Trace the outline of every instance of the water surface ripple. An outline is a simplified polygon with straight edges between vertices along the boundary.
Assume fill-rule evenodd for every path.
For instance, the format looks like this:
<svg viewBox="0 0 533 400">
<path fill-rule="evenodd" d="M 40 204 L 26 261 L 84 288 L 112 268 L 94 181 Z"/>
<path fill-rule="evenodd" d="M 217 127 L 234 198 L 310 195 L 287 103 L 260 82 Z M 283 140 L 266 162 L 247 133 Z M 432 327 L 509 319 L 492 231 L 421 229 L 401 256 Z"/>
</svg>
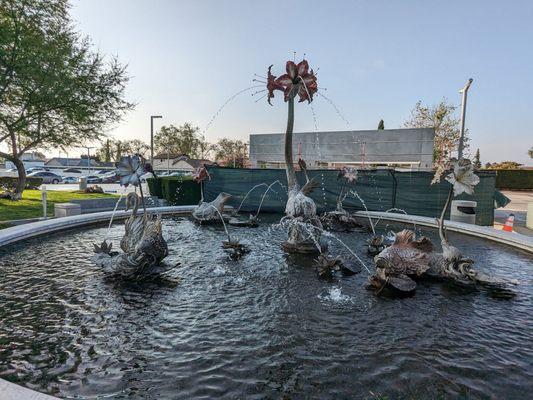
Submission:
<svg viewBox="0 0 533 400">
<path fill-rule="evenodd" d="M 182 263 L 167 279 L 145 282 L 119 282 L 107 276 L 89 261 L 93 242 L 100 242 L 107 227 L 88 228 L 29 240 L 0 251 L 0 377 L 43 392 L 67 398 L 204 399 L 327 398 L 436 398 L 525 399 L 533 392 L 533 268 L 530 255 L 508 247 L 452 233 L 450 238 L 464 253 L 476 259 L 476 267 L 485 272 L 522 281 L 513 300 L 494 299 L 486 291 L 466 292 L 440 283 L 420 283 L 415 297 L 404 299 L 379 298 L 365 288 L 367 273 L 325 281 L 318 279 L 309 259 L 284 255 L 280 247 L 284 233 L 263 227 L 232 229 L 232 234 L 249 242 L 252 252 L 239 261 L 231 261 L 219 246 L 224 237 L 222 228 L 197 226 L 186 218 L 164 219 L 164 231 L 171 251 L 167 263 Z M 371 266 L 373 260 L 364 254 L 363 241 L 369 233 L 340 234 L 341 238 Z M 110 237 L 117 247 L 124 228 L 120 224 L 112 227 Z M 331 242 L 331 252 L 348 256 L 346 249 Z"/>
</svg>

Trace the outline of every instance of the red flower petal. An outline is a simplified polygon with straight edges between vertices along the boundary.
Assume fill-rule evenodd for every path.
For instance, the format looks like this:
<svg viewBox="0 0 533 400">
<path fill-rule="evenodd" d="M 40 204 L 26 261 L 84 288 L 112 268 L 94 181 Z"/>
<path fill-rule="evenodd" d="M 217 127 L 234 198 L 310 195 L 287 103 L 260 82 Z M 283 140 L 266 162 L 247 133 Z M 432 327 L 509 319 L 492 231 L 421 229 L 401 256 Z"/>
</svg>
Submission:
<svg viewBox="0 0 533 400">
<path fill-rule="evenodd" d="M 292 61 L 287 61 L 286 66 L 286 71 L 290 78 L 294 80 L 296 77 L 298 73 L 298 68 L 294 62 Z"/>
<path fill-rule="evenodd" d="M 305 59 L 298 63 L 297 68 L 298 75 L 300 75 L 300 76 L 308 74 L 309 70 L 309 66 L 307 61 Z"/>
<path fill-rule="evenodd" d="M 308 95 L 308 92 L 303 84 L 300 84 L 298 89 L 299 101 L 300 102 L 307 100 L 310 102 L 310 92 Z"/>
<path fill-rule="evenodd" d="M 291 85 L 293 84 L 292 80 L 288 74 L 283 74 L 285 75 L 282 75 L 276 79 L 276 83 L 285 88 L 286 86 Z"/>
</svg>

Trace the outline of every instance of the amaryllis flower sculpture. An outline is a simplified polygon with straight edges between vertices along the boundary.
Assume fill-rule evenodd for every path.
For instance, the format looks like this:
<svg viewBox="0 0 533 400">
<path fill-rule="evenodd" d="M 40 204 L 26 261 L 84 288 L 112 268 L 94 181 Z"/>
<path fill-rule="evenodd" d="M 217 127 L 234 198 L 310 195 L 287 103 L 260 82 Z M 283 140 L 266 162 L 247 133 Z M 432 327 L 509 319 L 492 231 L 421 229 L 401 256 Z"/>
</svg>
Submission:
<svg viewBox="0 0 533 400">
<path fill-rule="evenodd" d="M 193 180 L 199 183 L 206 179 L 207 178 L 209 178 L 210 181 L 210 177 L 205 167 L 201 167 L 195 169 L 192 176 L 193 176 Z"/>
<path fill-rule="evenodd" d="M 120 185 L 127 187 L 131 184 L 136 187 L 140 186 L 140 177 L 146 173 L 144 166 L 144 160 L 138 154 L 133 156 L 127 156 L 122 158 L 117 167 L 116 173 L 120 178 Z"/>
<path fill-rule="evenodd" d="M 351 183 L 357 180 L 358 174 L 357 169 L 348 167 L 343 167 L 340 171 L 339 170 L 338 179 L 343 178 L 349 183 Z"/>
<path fill-rule="evenodd" d="M 271 72 L 272 64 L 268 69 L 267 77 L 268 103 L 272 105 L 271 100 L 274 96 L 274 91 L 279 90 L 284 92 L 284 99 L 286 102 L 290 99 L 294 99 L 297 94 L 299 97 L 299 101 L 302 102 L 306 100 L 310 103 L 313 99 L 313 95 L 317 92 L 317 80 L 313 70 L 309 68 L 308 62 L 304 59 L 296 65 L 293 61 L 287 61 L 286 66 L 286 73 L 278 77 L 274 76 Z"/>
<path fill-rule="evenodd" d="M 457 160 L 452 158 L 451 165 L 454 171 L 444 178 L 453 185 L 453 191 L 455 197 L 462 193 L 466 193 L 472 195 L 474 191 L 474 188 L 480 181 L 479 177 L 474 173 L 474 167 L 470 160 L 466 159 Z"/>
<path fill-rule="evenodd" d="M 304 59 L 296 65 L 293 61 L 286 62 L 286 74 L 277 77 L 272 74 L 272 64 L 268 69 L 266 86 L 268 103 L 272 105 L 271 101 L 276 90 L 283 91 L 284 99 L 287 104 L 288 109 L 284 148 L 285 167 L 287 178 L 288 199 L 286 205 L 285 212 L 290 221 L 298 221 L 289 226 L 288 239 L 284 244 L 284 248 L 290 252 L 313 252 L 317 250 L 317 243 L 321 243 L 320 250 L 325 246 L 320 239 L 320 231 L 322 227 L 320 221 L 316 216 L 316 206 L 314 202 L 308 195 L 317 185 L 313 179 L 309 180 L 306 175 L 307 183 L 301 188 L 297 180 L 292 150 L 292 143 L 293 139 L 295 98 L 299 96 L 300 103 L 306 100 L 310 103 L 318 89 L 316 75 L 309 68 L 308 62 Z M 316 227 L 313 231 L 311 238 L 307 228 L 302 228 L 302 221 Z M 299 162 L 300 166 L 305 173 L 305 163 Z"/>
</svg>

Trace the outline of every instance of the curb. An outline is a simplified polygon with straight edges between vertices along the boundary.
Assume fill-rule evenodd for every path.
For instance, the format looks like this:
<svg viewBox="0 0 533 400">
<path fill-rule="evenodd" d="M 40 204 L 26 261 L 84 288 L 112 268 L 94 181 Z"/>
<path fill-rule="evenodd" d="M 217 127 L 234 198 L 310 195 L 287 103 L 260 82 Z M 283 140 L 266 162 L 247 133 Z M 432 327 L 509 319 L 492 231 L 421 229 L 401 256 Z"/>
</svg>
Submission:
<svg viewBox="0 0 533 400">
<path fill-rule="evenodd" d="M 468 224 L 460 222 L 445 220 L 445 226 L 447 230 L 474 236 L 501 243 L 533 253 L 533 237 L 528 236 L 513 232 L 513 233 L 496 230 L 492 227 L 488 227 Z M 435 218 L 382 212 L 370 211 L 358 211 L 354 214 L 358 217 L 365 218 L 369 216 L 374 220 L 379 218 L 396 222 L 411 223 L 428 227 L 437 228 Z"/>
</svg>

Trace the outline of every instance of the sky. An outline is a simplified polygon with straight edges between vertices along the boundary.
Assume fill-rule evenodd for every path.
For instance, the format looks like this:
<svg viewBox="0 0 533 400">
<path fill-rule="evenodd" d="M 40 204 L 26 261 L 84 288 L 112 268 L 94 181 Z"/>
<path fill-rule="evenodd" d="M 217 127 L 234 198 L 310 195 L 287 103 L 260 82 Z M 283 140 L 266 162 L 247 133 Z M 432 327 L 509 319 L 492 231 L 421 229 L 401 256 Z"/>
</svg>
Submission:
<svg viewBox="0 0 533 400">
<path fill-rule="evenodd" d="M 225 137 L 247 140 L 250 133 L 283 132 L 286 124 L 286 105 L 278 94 L 270 107 L 253 89 L 236 96 L 219 112 L 220 107 L 237 92 L 257 84 L 254 74 L 265 76 L 268 66 L 272 64 L 274 75 L 283 74 L 286 60 L 306 58 L 318 74 L 318 83 L 340 112 L 320 96 L 315 97 L 312 108 L 304 102 L 296 106 L 295 132 L 315 130 L 314 111 L 318 130 L 375 129 L 380 119 L 384 119 L 386 128 L 399 128 L 408 118 L 417 100 L 429 105 L 436 104 L 443 98 L 458 106 L 461 102 L 460 90 L 469 78 L 475 79 L 468 93 L 466 125 L 470 132 L 471 152 L 479 147 L 482 163 L 509 160 L 533 165 L 526 151 L 533 145 L 533 75 L 531 67 L 533 60 L 533 1 L 416 1 L 346 0 L 342 1 L 170 0 L 73 0 L 71 14 L 80 33 L 90 36 L 96 49 L 127 64 L 130 77 L 126 96 L 138 106 L 108 132 L 116 138 L 150 140 L 150 115 L 162 115 L 155 125 L 190 122 L 199 127 L 210 142 Z"/>
</svg>

